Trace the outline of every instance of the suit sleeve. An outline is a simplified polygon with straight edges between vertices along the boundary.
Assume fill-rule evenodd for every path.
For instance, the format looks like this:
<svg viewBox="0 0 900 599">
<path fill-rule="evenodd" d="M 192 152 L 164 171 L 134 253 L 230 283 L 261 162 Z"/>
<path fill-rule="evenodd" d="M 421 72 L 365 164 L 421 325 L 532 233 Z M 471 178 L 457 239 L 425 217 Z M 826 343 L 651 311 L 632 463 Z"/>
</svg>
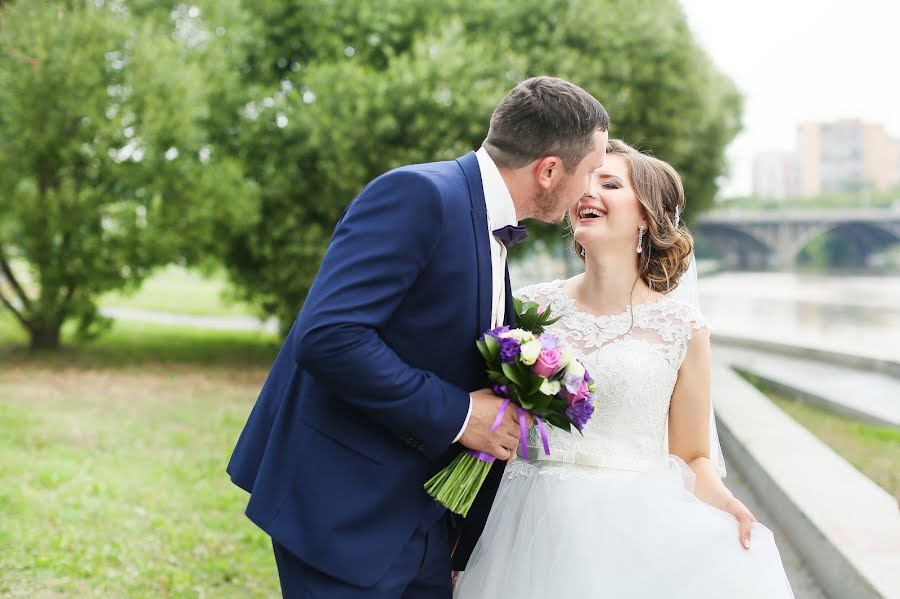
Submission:
<svg viewBox="0 0 900 599">
<path fill-rule="evenodd" d="M 352 404 L 401 438 L 412 437 L 421 441 L 425 454 L 434 458 L 442 454 L 453 442 L 465 420 L 469 406 L 469 393 L 429 372 L 409 366 L 383 340 L 380 333 L 430 260 L 439 240 L 443 224 L 443 203 L 439 189 L 422 174 L 406 171 L 394 171 L 375 180 L 352 203 L 337 226 L 331 243 L 299 317 L 293 350 L 298 363 L 332 391 L 335 397 Z"/>
</svg>

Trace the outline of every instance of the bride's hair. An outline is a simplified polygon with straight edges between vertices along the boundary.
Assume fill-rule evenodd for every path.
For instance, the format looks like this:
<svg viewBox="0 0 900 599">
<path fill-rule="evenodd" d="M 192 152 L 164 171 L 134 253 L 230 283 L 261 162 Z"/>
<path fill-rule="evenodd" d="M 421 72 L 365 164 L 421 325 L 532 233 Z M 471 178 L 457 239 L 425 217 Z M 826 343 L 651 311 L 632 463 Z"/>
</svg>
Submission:
<svg viewBox="0 0 900 599">
<path fill-rule="evenodd" d="M 683 186 L 679 175 L 671 165 L 652 156 L 643 153 L 621 140 L 610 139 L 607 146 L 607 155 L 620 155 L 628 162 L 632 186 L 645 213 L 648 227 L 643 239 L 643 252 L 637 256 L 640 276 L 652 289 L 664 292 L 674 289 L 689 265 L 694 243 L 691 235 L 683 224 L 685 197 Z M 583 248 L 575 241 L 575 253 L 581 257 Z"/>
</svg>

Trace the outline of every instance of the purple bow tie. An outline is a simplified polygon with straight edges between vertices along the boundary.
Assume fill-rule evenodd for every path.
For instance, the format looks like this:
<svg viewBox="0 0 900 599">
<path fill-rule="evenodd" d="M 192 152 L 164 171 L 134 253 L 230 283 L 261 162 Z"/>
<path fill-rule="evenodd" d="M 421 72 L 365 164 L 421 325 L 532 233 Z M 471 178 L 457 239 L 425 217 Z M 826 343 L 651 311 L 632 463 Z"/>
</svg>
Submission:
<svg viewBox="0 0 900 599">
<path fill-rule="evenodd" d="M 495 238 L 508 248 L 526 239 L 527 235 L 527 229 L 523 226 L 519 226 L 507 225 L 492 232 Z"/>
</svg>

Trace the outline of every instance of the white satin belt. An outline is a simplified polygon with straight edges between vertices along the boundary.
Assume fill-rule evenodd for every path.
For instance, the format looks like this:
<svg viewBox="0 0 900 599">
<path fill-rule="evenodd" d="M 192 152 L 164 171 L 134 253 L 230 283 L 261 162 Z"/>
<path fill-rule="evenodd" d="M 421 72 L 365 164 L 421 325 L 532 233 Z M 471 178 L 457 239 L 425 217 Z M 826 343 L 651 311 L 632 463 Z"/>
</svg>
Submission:
<svg viewBox="0 0 900 599">
<path fill-rule="evenodd" d="M 662 454 L 655 459 L 639 459 L 606 455 L 576 450 L 557 449 L 551 446 L 551 455 L 545 455 L 542 448 L 528 446 L 529 463 L 540 462 L 561 463 L 598 468 L 605 470 L 619 470 L 631 472 L 644 472 L 665 460 L 666 456 Z"/>
</svg>

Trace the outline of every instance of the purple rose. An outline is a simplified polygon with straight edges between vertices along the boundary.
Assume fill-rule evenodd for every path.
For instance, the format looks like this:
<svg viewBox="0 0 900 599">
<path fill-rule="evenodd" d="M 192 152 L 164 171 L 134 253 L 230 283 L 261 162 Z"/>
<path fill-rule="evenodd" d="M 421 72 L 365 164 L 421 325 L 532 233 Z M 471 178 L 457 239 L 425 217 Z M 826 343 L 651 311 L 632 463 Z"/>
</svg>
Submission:
<svg viewBox="0 0 900 599">
<path fill-rule="evenodd" d="M 574 393 L 565 387 L 562 388 L 561 393 L 568 401 L 570 407 L 578 403 L 583 401 L 590 396 L 590 391 L 586 382 L 582 381 L 582 385 L 578 391 Z"/>
<path fill-rule="evenodd" d="M 511 364 L 515 362 L 515 358 L 520 354 L 520 346 L 518 341 L 510 337 L 498 339 L 500 346 L 500 352 L 501 362 Z"/>
<path fill-rule="evenodd" d="M 594 407 L 592 402 L 584 399 L 576 402 L 566 409 L 566 414 L 578 430 L 582 430 L 594 412 Z"/>
<path fill-rule="evenodd" d="M 538 375 L 549 379 L 559 369 L 561 358 L 559 350 L 555 348 L 543 349 L 532 368 L 533 372 Z"/>
</svg>

